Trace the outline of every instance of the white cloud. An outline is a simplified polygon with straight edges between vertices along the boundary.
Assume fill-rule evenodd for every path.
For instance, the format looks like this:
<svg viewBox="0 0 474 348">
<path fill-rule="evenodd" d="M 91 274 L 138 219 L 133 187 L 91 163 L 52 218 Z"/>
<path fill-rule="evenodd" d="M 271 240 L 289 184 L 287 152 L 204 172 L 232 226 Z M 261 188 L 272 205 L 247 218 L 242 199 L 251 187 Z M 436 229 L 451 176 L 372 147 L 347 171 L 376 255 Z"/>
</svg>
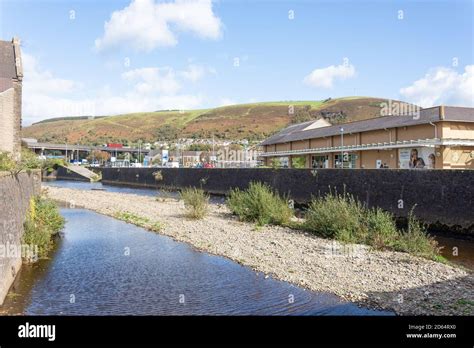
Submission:
<svg viewBox="0 0 474 348">
<path fill-rule="evenodd" d="M 68 79 L 58 78 L 50 71 L 41 69 L 40 65 L 36 58 L 24 52 L 22 52 L 22 60 L 24 69 L 23 90 L 23 95 L 22 99 L 23 107 L 22 113 L 26 122 L 35 120 L 35 119 L 61 116 L 66 113 L 70 115 L 76 115 L 83 110 L 90 108 L 90 101 L 84 100 L 78 102 L 63 97 L 65 95 L 82 90 L 82 84 Z"/>
<path fill-rule="evenodd" d="M 99 50 L 117 47 L 124 45 L 143 51 L 150 51 L 158 47 L 175 46 L 178 42 L 176 31 L 190 32 L 204 39 L 219 39 L 222 34 L 222 22 L 213 12 L 211 0 L 178 0 L 166 3 L 157 3 L 153 0 L 133 0 L 129 6 L 121 10 L 113 12 L 109 20 L 104 25 L 104 33 L 102 37 L 95 40 L 95 46 Z"/>
<path fill-rule="evenodd" d="M 75 90 L 80 89 L 82 85 L 71 80 L 58 78 L 54 76 L 50 71 L 44 70 L 40 70 L 38 62 L 35 57 L 28 54 L 22 53 L 22 60 L 24 67 L 23 93 L 27 95 L 35 93 L 42 93 L 48 90 L 48 94 L 58 94 L 67 92 L 71 92 Z"/>
<path fill-rule="evenodd" d="M 325 88 L 327 89 L 332 88 L 335 80 L 345 80 L 355 76 L 355 67 L 351 64 L 342 64 L 336 66 L 332 65 L 325 68 L 315 69 L 308 75 L 304 79 L 304 83 L 310 86 L 314 87 Z"/>
<path fill-rule="evenodd" d="M 400 95 L 408 101 L 423 107 L 428 107 L 441 104 L 445 104 L 461 106 L 474 106 L 474 65 L 466 65 L 463 73 L 459 73 L 452 68 L 440 67 L 430 69 L 426 75 L 412 83 L 411 85 L 400 89 Z"/>
<path fill-rule="evenodd" d="M 77 98 L 77 91 L 81 90 L 82 84 L 69 80 L 59 78 L 53 75 L 50 71 L 42 70 L 35 58 L 23 52 L 23 62 L 25 73 L 23 87 L 23 113 L 24 126 L 46 118 L 69 116 L 87 116 L 110 115 L 135 112 L 154 111 L 164 109 L 193 109 L 201 106 L 204 99 L 202 95 L 179 94 L 184 80 L 197 81 L 208 71 L 198 66 L 191 66 L 182 71 L 176 71 L 170 67 L 149 67 L 131 70 L 122 73 L 121 78 L 125 81 L 130 82 L 130 86 L 123 93 L 119 93 L 109 85 L 96 92 L 93 97 L 85 98 Z"/>
<path fill-rule="evenodd" d="M 196 82 L 202 78 L 206 73 L 206 69 L 203 67 L 198 65 L 192 64 L 190 64 L 187 69 L 188 70 L 181 71 L 180 74 L 183 78 L 192 82 Z"/>
<path fill-rule="evenodd" d="M 122 74 L 122 78 L 129 81 L 138 81 L 134 88 L 137 92 L 146 94 L 155 92 L 169 94 L 175 94 L 181 87 L 180 83 L 177 80 L 176 75 L 173 69 L 169 67 L 150 67 L 146 68 L 141 68 L 128 71 Z"/>
</svg>

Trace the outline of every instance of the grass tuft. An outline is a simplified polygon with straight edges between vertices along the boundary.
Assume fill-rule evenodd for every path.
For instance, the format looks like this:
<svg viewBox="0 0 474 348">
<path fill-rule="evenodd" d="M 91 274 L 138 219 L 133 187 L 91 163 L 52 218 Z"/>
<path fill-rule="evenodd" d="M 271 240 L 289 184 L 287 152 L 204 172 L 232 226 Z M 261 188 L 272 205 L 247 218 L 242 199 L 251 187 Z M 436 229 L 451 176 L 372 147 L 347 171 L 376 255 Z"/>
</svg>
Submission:
<svg viewBox="0 0 474 348">
<path fill-rule="evenodd" d="M 200 219 L 204 218 L 207 214 L 209 209 L 209 196 L 201 189 L 193 187 L 183 189 L 180 193 L 180 196 L 183 201 L 187 212 L 187 216 L 194 219 Z"/>
<path fill-rule="evenodd" d="M 122 211 L 120 212 L 115 212 L 114 217 L 118 219 L 147 229 L 156 232 L 158 232 L 162 230 L 162 225 L 158 222 L 151 221 L 151 220 L 145 217 L 140 216 L 130 212 Z"/>
</svg>

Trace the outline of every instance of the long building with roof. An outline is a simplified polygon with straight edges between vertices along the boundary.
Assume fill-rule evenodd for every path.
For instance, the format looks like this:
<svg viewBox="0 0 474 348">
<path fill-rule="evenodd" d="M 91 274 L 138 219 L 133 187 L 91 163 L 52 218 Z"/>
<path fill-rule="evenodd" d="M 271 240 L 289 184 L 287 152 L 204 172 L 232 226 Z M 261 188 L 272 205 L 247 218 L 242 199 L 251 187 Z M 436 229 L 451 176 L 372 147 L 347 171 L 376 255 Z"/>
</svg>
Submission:
<svg viewBox="0 0 474 348">
<path fill-rule="evenodd" d="M 462 107 L 438 106 L 422 109 L 414 115 L 391 115 L 336 125 L 331 125 L 322 119 L 289 126 L 261 143 L 265 164 L 269 166 L 295 167 L 315 168 L 356 168 L 443 169 L 474 169 L 474 108 Z"/>
</svg>

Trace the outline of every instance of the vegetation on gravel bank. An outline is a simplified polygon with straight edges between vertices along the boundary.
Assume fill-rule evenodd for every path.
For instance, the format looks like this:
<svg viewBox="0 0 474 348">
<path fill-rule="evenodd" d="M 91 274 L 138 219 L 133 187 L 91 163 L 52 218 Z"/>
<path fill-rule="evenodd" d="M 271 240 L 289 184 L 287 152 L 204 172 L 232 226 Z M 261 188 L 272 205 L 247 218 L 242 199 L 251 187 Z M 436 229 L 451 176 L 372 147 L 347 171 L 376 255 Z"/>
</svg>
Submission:
<svg viewBox="0 0 474 348">
<path fill-rule="evenodd" d="M 251 182 L 247 190 L 232 190 L 227 201 L 229 209 L 243 221 L 255 222 L 259 226 L 267 224 L 290 226 L 294 228 L 307 230 L 321 237 L 333 239 L 346 243 L 355 243 L 369 245 L 378 250 L 392 250 L 406 252 L 419 256 L 439 261 L 443 261 L 436 241 L 427 234 L 425 226 L 416 219 L 412 210 L 409 215 L 407 228 L 403 230 L 398 229 L 393 215 L 379 208 L 369 208 L 348 194 L 330 193 L 323 197 L 314 198 L 305 212 L 305 218 L 303 222 L 290 221 L 294 214 L 293 210 L 288 204 L 288 200 L 272 190 L 268 185 L 256 182 Z"/>
</svg>

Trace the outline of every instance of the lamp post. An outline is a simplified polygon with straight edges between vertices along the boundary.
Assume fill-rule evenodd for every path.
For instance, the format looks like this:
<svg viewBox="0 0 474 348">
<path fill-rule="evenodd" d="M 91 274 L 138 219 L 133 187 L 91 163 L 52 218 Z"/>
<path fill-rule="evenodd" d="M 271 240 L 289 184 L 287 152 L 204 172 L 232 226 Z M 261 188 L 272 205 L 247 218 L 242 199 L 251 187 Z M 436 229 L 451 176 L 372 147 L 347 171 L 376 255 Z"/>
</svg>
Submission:
<svg viewBox="0 0 474 348">
<path fill-rule="evenodd" d="M 343 136 L 344 128 L 342 127 L 340 128 L 341 136 L 341 157 L 340 161 L 341 165 L 341 169 L 343 169 L 344 150 L 343 149 Z"/>
</svg>

